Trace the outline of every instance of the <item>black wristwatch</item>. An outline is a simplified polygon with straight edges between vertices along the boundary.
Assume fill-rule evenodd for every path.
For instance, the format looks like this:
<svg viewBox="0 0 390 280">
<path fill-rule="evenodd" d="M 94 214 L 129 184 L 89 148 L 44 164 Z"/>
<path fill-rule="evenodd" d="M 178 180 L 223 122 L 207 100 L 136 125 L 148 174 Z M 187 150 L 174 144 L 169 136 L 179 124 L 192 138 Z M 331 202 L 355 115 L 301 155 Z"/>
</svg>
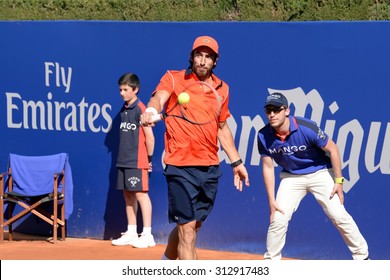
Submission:
<svg viewBox="0 0 390 280">
<path fill-rule="evenodd" d="M 240 159 L 236 161 L 231 163 L 231 167 L 234 167 L 232 168 L 236 167 L 242 163 L 244 162 Z"/>
</svg>

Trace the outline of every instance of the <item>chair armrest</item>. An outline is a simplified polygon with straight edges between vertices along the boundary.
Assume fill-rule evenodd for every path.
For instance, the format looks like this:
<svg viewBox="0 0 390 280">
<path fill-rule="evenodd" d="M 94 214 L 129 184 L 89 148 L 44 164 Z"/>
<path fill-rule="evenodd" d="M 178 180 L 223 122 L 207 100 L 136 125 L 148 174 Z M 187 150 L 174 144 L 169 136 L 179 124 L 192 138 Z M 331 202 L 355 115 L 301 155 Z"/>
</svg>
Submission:
<svg viewBox="0 0 390 280">
<path fill-rule="evenodd" d="M 12 175 L 11 172 L 2 172 L 4 173 L 0 173 L 0 178 L 4 178 L 7 174 L 7 176 L 11 176 Z"/>
<path fill-rule="evenodd" d="M 62 172 L 54 173 L 54 177 L 56 177 L 54 178 L 64 176 L 65 172 L 64 171 L 60 171 Z"/>
<path fill-rule="evenodd" d="M 60 171 L 62 172 L 54 173 L 54 194 L 57 194 L 59 185 L 60 185 L 60 180 L 62 183 L 62 188 L 61 193 L 63 197 L 65 190 L 64 180 L 65 172 L 64 170 Z"/>
<path fill-rule="evenodd" d="M 2 172 L 4 173 L 0 173 L 0 180 L 3 181 L 4 181 L 4 178 L 8 176 L 9 177 L 13 176 L 12 175 L 12 173 L 10 172 Z"/>
<path fill-rule="evenodd" d="M 0 173 L 0 193 L 2 197 L 4 193 L 4 191 L 5 187 L 4 189 L 5 183 L 4 179 L 7 175 L 9 177 L 13 175 L 9 172 L 2 172 L 4 173 Z"/>
</svg>

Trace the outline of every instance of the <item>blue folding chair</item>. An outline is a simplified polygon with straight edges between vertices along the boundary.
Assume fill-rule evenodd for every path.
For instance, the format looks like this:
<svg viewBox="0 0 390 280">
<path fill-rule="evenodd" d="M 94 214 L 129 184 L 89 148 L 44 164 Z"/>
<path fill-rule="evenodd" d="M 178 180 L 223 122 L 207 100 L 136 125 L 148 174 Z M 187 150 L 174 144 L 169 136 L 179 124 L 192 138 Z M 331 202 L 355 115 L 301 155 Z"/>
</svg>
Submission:
<svg viewBox="0 0 390 280">
<path fill-rule="evenodd" d="M 0 175 L 0 242 L 4 241 L 4 230 L 8 226 L 8 240 L 13 241 L 13 224 L 30 214 L 32 214 L 46 222 L 52 226 L 52 240 L 54 244 L 57 241 L 58 229 L 61 229 L 61 240 L 65 240 L 66 236 L 66 220 L 72 212 L 73 208 L 73 182 L 67 153 L 60 153 L 58 154 L 43 156 L 27 156 L 12 154 L 9 155 L 8 171 Z"/>
</svg>

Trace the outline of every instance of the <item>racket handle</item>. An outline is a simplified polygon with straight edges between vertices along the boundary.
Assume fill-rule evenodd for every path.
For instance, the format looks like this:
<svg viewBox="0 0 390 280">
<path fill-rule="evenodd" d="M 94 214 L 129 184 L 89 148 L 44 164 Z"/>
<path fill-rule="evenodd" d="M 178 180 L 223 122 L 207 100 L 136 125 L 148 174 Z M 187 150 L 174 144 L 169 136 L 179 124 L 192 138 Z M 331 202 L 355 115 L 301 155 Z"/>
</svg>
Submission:
<svg viewBox="0 0 390 280">
<path fill-rule="evenodd" d="M 164 118 L 163 114 L 156 114 L 158 115 L 153 115 L 151 119 L 152 123 L 155 123 L 164 119 Z M 142 125 L 141 121 L 140 120 L 139 124 Z"/>
<path fill-rule="evenodd" d="M 151 118 L 152 123 L 158 122 L 159 121 L 163 119 L 163 118 L 162 114 L 159 114 L 157 110 L 153 107 L 148 107 L 147 109 L 146 107 L 145 113 L 150 112 L 154 113 L 153 114 L 153 116 Z"/>
<path fill-rule="evenodd" d="M 152 118 L 152 122 L 154 123 L 162 120 L 163 119 L 163 115 L 161 114 L 156 114 L 158 115 L 153 115 Z"/>
</svg>

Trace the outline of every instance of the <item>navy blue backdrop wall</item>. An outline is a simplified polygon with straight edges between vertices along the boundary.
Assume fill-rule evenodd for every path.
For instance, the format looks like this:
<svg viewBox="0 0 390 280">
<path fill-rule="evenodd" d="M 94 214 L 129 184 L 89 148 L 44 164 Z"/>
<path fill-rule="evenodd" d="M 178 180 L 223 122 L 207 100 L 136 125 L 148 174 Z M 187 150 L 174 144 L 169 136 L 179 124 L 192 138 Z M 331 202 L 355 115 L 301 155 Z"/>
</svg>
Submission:
<svg viewBox="0 0 390 280">
<path fill-rule="evenodd" d="M 42 155 L 63 152 L 69 153 L 73 174 L 74 188 L 74 210 L 68 221 L 68 236 L 102 239 L 117 237 L 127 227 L 122 194 L 114 189 L 118 123 L 118 112 L 122 104 L 117 85 L 118 76 L 129 71 L 137 73 L 141 79 L 140 99 L 146 102 L 166 69 L 181 69 L 187 67 L 189 54 L 194 38 L 200 35 L 213 35 L 220 43 L 220 59 L 215 72 L 231 86 L 231 117 L 229 121 L 239 152 L 249 171 L 252 186 L 239 193 L 233 188 L 231 168 L 224 154 L 220 153 L 221 165 L 224 172 L 215 209 L 199 233 L 198 247 L 259 253 L 264 253 L 266 233 L 269 221 L 269 212 L 256 145 L 256 131 L 262 127 L 266 119 L 262 109 L 265 96 L 277 90 L 286 94 L 296 115 L 306 116 L 318 122 L 340 147 L 344 176 L 348 179 L 345 185 L 345 204 L 369 243 L 371 256 L 376 259 L 390 259 L 389 185 L 390 173 L 390 127 L 388 106 L 390 102 L 390 22 L 317 22 L 295 23 L 161 23 L 60 21 L 56 22 L 0 22 L 0 129 L 1 133 L 0 166 L 5 172 L 9 153 L 29 155 Z M 308 259 L 351 259 L 350 255 L 339 234 L 309 194 L 301 204 L 290 225 L 283 256 Z M 155 127 L 156 145 L 150 195 L 153 203 L 153 232 L 158 243 L 165 243 L 172 225 L 168 224 L 166 189 L 162 163 L 164 123 L 160 123 Z"/>
</svg>

